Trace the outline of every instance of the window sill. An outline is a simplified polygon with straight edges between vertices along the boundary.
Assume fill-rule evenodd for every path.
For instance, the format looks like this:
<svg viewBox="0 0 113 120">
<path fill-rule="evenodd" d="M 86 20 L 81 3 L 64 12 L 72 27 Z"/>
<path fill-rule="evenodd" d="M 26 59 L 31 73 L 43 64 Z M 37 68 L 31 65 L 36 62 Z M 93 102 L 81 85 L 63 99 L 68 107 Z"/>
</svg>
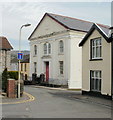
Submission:
<svg viewBox="0 0 113 120">
<path fill-rule="evenodd" d="M 58 77 L 63 78 L 64 76 L 64 74 L 59 74 Z"/>
<path fill-rule="evenodd" d="M 97 59 L 99 58 L 95 59 L 91 59 L 88 61 L 100 61 L 104 59 L 101 58 Z"/>
<path fill-rule="evenodd" d="M 64 53 L 58 53 L 58 55 L 64 55 Z"/>
<path fill-rule="evenodd" d="M 33 57 L 37 57 L 37 55 L 33 55 Z"/>
<path fill-rule="evenodd" d="M 51 58 L 51 55 L 43 55 L 41 58 L 43 59 L 44 58 Z"/>
<path fill-rule="evenodd" d="M 42 56 L 51 56 L 51 54 L 45 54 Z"/>
</svg>

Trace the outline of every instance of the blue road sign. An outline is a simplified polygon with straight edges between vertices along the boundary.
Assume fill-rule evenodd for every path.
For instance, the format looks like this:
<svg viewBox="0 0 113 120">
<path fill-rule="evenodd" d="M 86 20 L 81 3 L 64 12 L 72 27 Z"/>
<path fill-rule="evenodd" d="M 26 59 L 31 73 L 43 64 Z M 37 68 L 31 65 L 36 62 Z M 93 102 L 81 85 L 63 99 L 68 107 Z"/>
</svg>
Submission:
<svg viewBox="0 0 113 120">
<path fill-rule="evenodd" d="M 21 60 L 23 59 L 23 53 L 18 53 L 18 59 Z"/>
</svg>

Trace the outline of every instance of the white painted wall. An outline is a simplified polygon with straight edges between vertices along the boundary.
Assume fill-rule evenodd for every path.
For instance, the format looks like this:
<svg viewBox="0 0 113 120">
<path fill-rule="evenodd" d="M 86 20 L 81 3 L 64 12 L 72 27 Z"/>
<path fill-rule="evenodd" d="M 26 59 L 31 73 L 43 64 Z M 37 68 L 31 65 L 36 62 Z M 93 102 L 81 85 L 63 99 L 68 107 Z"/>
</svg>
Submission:
<svg viewBox="0 0 113 120">
<path fill-rule="evenodd" d="M 30 75 L 31 77 L 33 72 L 34 74 L 34 68 L 33 63 L 36 62 L 37 62 L 37 73 L 38 77 L 41 73 L 45 73 L 45 61 L 49 61 L 49 67 L 50 71 L 49 78 L 49 83 L 53 84 L 66 85 L 71 89 L 81 89 L 82 75 L 82 52 L 81 48 L 78 47 L 79 42 L 80 42 L 85 34 L 84 32 L 73 31 L 65 29 L 65 28 L 52 19 L 50 17 L 46 16 L 41 23 L 37 29 L 33 34 L 31 37 L 30 42 Z M 47 56 L 44 56 L 43 49 L 43 44 L 45 43 L 47 42 L 51 43 L 52 51 L 51 55 Z M 59 74 L 59 61 L 64 61 L 64 74 L 62 75 Z M 64 52 L 63 54 L 59 54 L 59 45 L 58 45 L 60 40 L 63 40 L 64 44 Z M 37 56 L 34 56 L 34 45 L 37 45 L 38 52 Z M 56 33 L 52 35 L 51 33 Z"/>
<path fill-rule="evenodd" d="M 45 35 L 52 33 L 66 30 L 65 28 L 56 22 L 48 16 L 44 16 L 46 17 L 44 19 L 38 27 L 38 29 L 36 29 L 36 30 L 33 34 L 31 38 L 31 39 L 34 38 Z"/>
<path fill-rule="evenodd" d="M 71 37 L 70 44 L 70 50 L 69 48 L 70 54 L 70 72 L 69 70 L 70 74 L 70 78 L 68 82 L 70 90 L 71 89 L 76 89 L 74 88 L 79 89 L 83 88 L 82 87 L 82 48 L 79 47 L 79 44 L 80 42 L 83 38 L 86 33 L 82 32 L 77 32 L 78 31 L 74 32 L 70 32 L 70 39 Z"/>
<path fill-rule="evenodd" d="M 54 36 L 53 38 L 51 37 L 52 38 L 42 40 L 42 42 L 38 42 L 38 40 L 36 41 L 31 41 L 30 44 L 31 51 L 30 58 L 31 56 L 30 72 L 30 76 L 32 76 L 33 71 L 34 73 L 33 63 L 36 62 L 37 62 L 37 73 L 38 77 L 41 73 L 43 73 L 47 72 L 45 70 L 45 63 L 43 62 L 49 61 L 49 71 L 50 69 L 49 74 L 50 72 L 49 76 L 50 80 L 48 81 L 52 84 L 54 84 L 67 85 L 69 76 L 68 68 L 69 54 L 67 47 L 68 45 L 69 47 L 69 34 L 65 33 L 68 35 L 61 34 L 63 35 Z M 44 55 L 43 48 L 44 43 L 45 43 L 48 42 L 51 44 L 52 52 L 51 50 L 51 55 L 48 56 Z M 64 61 L 64 75 L 60 75 L 59 72 L 59 61 Z M 64 52 L 63 54 L 59 54 L 59 41 L 62 40 L 63 40 L 64 44 Z M 37 49 L 38 53 L 37 56 L 35 56 L 33 55 L 34 45 L 37 45 Z M 67 35 L 67 39 L 66 37 Z"/>
</svg>

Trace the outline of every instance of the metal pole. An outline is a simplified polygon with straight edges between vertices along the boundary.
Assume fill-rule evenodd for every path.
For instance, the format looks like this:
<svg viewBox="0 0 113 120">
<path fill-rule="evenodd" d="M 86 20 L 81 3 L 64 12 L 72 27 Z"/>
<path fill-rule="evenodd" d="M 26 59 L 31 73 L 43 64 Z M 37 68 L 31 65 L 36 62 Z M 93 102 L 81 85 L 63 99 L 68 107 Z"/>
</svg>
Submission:
<svg viewBox="0 0 113 120">
<path fill-rule="evenodd" d="M 19 58 L 18 69 L 18 98 L 20 98 L 20 60 Z M 21 30 L 23 26 L 20 28 L 19 35 L 19 54 L 21 51 Z"/>
<path fill-rule="evenodd" d="M 19 58 L 18 67 L 18 98 L 20 98 L 20 78 L 21 74 L 20 69 L 20 60 Z M 22 25 L 19 32 L 19 54 L 21 51 L 21 31 L 23 27 L 27 27 L 31 25 L 32 24 L 24 24 L 26 25 Z"/>
</svg>

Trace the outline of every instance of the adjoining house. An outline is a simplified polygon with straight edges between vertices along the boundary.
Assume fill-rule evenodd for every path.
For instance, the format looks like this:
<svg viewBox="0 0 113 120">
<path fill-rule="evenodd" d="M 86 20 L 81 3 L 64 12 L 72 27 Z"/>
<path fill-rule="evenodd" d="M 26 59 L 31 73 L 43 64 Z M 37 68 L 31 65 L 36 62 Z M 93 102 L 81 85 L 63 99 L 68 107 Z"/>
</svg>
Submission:
<svg viewBox="0 0 113 120">
<path fill-rule="evenodd" d="M 29 68 L 30 67 L 29 63 L 30 65 L 29 60 L 30 55 L 24 55 L 23 59 L 20 63 L 20 68 L 22 80 L 28 80 L 29 78 Z"/>
<path fill-rule="evenodd" d="M 13 71 L 18 71 L 18 60 L 16 56 L 15 58 L 11 59 L 11 64 L 10 67 L 11 65 L 10 70 Z"/>
<path fill-rule="evenodd" d="M 19 52 L 18 50 L 12 50 L 11 53 L 11 60 L 10 71 L 18 71 L 18 64 L 19 60 L 18 60 L 17 56 Z M 30 55 L 28 54 L 30 54 L 28 50 L 22 50 L 21 52 L 22 52 L 24 56 L 23 60 L 24 59 L 29 57 L 25 57 Z"/>
<path fill-rule="evenodd" d="M 38 77 L 41 73 L 44 73 L 46 77 L 45 81 L 49 83 L 50 84 L 63 85 L 67 85 L 69 89 L 81 89 L 82 85 L 82 50 L 78 45 L 83 38 L 89 30 L 93 24 L 94 23 L 90 22 L 74 18 L 48 13 L 46 13 L 41 20 L 29 38 L 30 44 L 30 75 L 31 77 L 33 73 L 36 73 Z M 100 25 L 100 27 L 104 28 Z"/>
<path fill-rule="evenodd" d="M 112 53 L 111 39 L 109 39 L 110 35 L 108 34 L 110 33 L 109 26 L 102 26 L 100 29 L 100 26 L 94 23 L 89 31 L 80 43 L 79 46 L 82 46 L 82 93 L 85 94 L 92 94 L 110 97 L 112 96 L 112 90 L 113 84 L 111 76 L 112 76 L 112 61 L 111 57 Z"/>
<path fill-rule="evenodd" d="M 0 74 L 6 67 L 8 71 L 9 69 L 10 71 L 10 61 L 11 57 L 10 52 L 12 48 L 13 50 L 13 48 L 9 42 L 6 37 L 2 37 L 1 35 L 0 40 Z"/>
</svg>

